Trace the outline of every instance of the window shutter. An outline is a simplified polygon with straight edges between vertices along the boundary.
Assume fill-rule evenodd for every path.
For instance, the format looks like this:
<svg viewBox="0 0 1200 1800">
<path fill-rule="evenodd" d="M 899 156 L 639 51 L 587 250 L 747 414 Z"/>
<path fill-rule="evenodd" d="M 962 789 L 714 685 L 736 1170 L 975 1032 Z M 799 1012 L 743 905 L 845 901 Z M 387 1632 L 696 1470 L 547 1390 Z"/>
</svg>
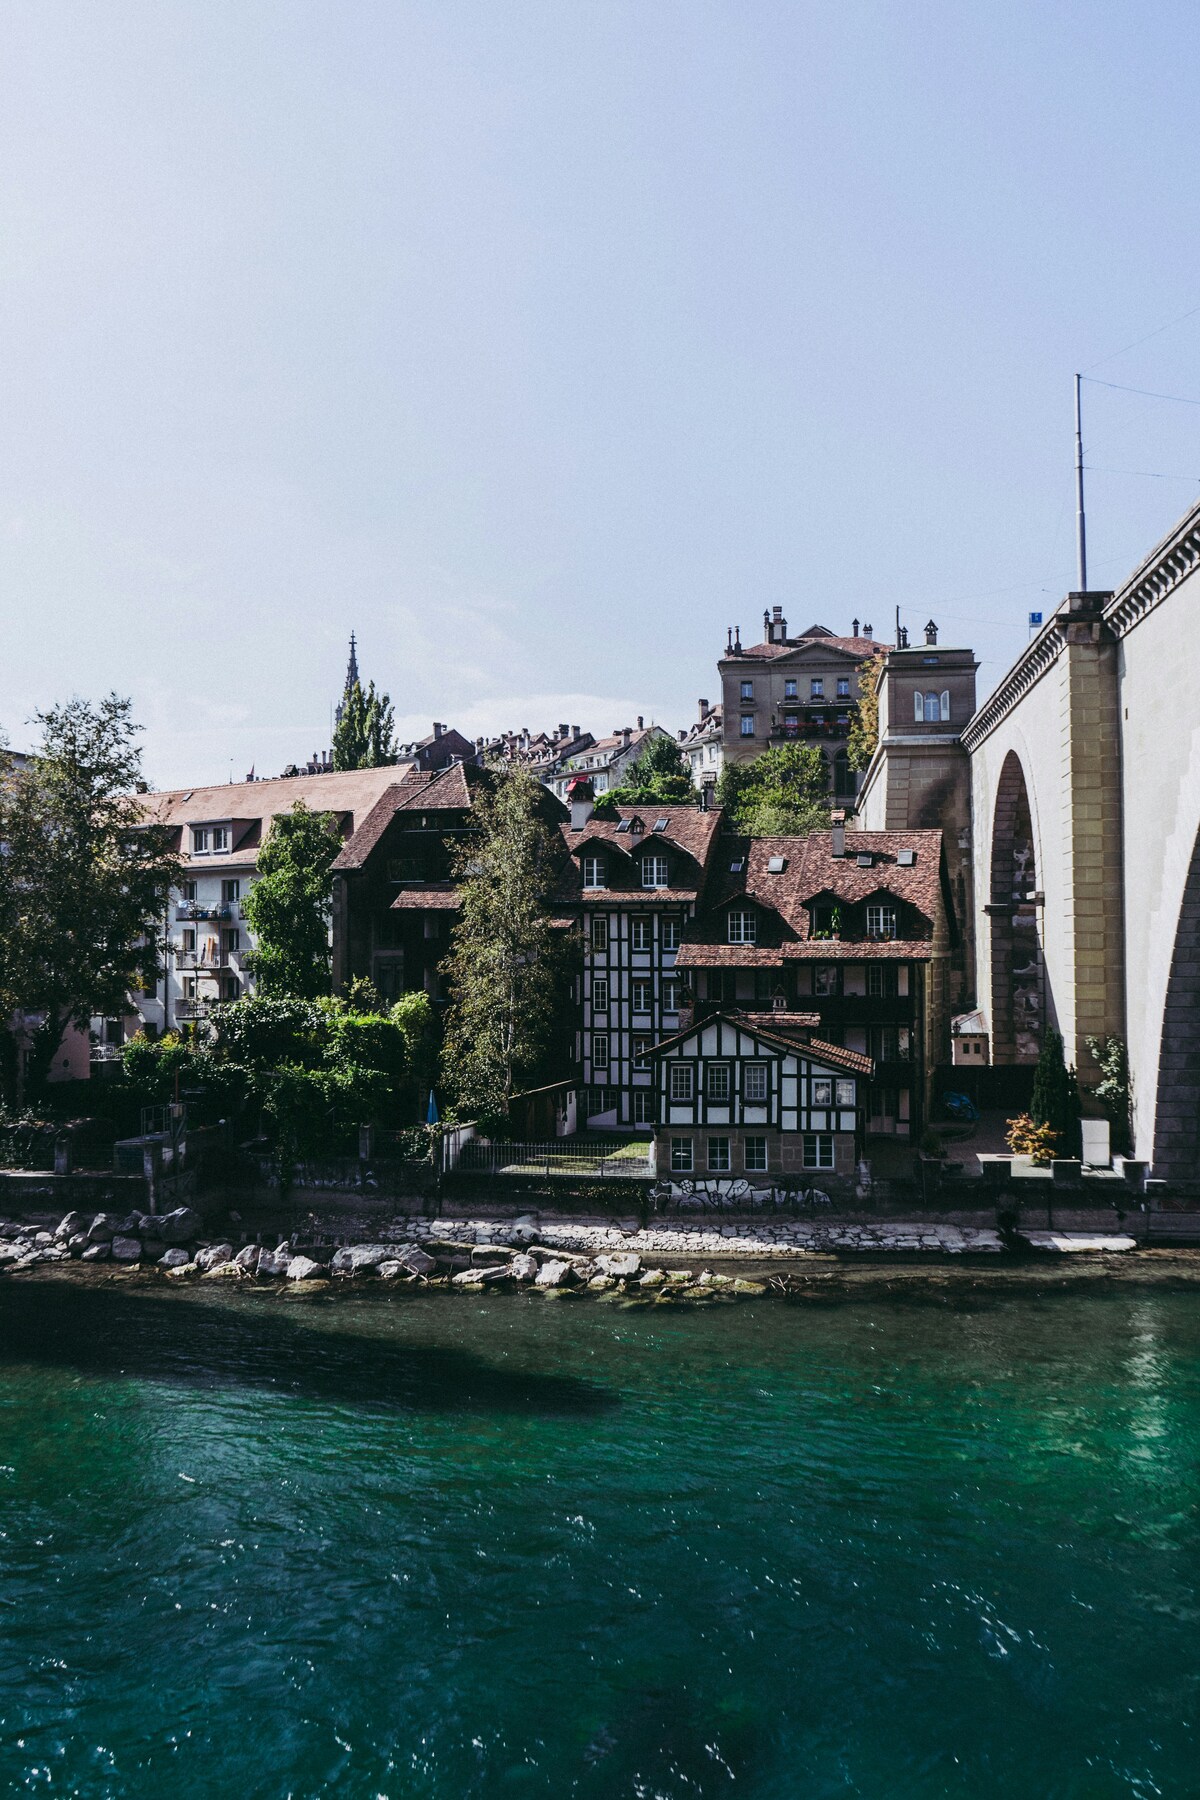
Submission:
<svg viewBox="0 0 1200 1800">
<path fill-rule="evenodd" d="M 949 721 L 950 717 L 950 701 L 949 690 L 944 690 L 941 695 L 941 717 L 943 721 Z"/>
<path fill-rule="evenodd" d="M 916 722 L 923 722 L 924 718 L 924 695 L 919 691 L 915 691 L 914 696 L 914 716 Z"/>
</svg>

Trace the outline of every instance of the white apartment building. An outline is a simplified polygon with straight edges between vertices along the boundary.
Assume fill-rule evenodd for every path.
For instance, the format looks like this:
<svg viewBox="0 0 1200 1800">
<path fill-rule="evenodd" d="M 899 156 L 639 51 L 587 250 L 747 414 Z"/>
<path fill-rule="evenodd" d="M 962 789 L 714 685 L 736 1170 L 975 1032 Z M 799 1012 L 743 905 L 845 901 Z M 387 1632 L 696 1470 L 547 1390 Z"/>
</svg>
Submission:
<svg viewBox="0 0 1200 1800">
<path fill-rule="evenodd" d="M 240 999 L 254 988 L 246 960 L 254 942 L 244 915 L 244 901 L 256 875 L 258 855 L 276 816 L 288 813 L 297 802 L 334 816 L 340 837 L 347 840 L 402 771 L 390 766 L 374 769 L 316 774 L 151 794 L 143 802 L 148 819 L 171 827 L 185 872 L 163 922 L 164 971 L 151 992 L 135 994 L 125 1019 L 100 1022 L 98 1056 L 119 1054 L 119 1045 L 140 1028 L 157 1035 L 201 1018 L 215 1001 Z"/>
<path fill-rule="evenodd" d="M 647 728 L 639 715 L 635 727 L 616 728 L 611 735 L 592 742 L 576 753 L 568 755 L 554 772 L 543 779 L 560 800 L 566 800 L 569 786 L 576 776 L 585 775 L 590 779 L 596 796 L 622 785 L 629 769 L 653 738 L 670 736 L 662 727 L 653 724 Z"/>
<path fill-rule="evenodd" d="M 723 711 L 721 706 L 712 707 L 707 699 L 701 698 L 698 703 L 698 717 L 691 727 L 679 733 L 679 742 L 682 753 L 689 766 L 693 785 L 699 790 L 707 785 L 714 786 L 724 765 L 723 726 Z"/>
</svg>

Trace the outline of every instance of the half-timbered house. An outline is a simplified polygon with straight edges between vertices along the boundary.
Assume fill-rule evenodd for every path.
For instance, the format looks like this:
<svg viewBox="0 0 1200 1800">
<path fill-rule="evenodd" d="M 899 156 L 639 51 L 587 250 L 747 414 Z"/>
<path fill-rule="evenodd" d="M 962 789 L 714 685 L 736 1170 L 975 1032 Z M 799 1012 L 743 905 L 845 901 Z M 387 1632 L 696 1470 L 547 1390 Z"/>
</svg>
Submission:
<svg viewBox="0 0 1200 1800">
<path fill-rule="evenodd" d="M 719 829 L 720 813 L 684 806 L 617 807 L 598 817 L 593 808 L 590 784 L 577 780 L 571 791 L 571 820 L 561 828 L 568 855 L 554 907 L 579 920 L 584 951 L 577 1016 L 584 1119 L 594 1127 L 650 1130 L 656 1118 L 650 1050 L 661 1038 L 679 1028 L 685 993 L 675 969 L 678 948 L 697 907 Z"/>
<path fill-rule="evenodd" d="M 648 1057 L 655 1070 L 655 1165 L 661 1178 L 719 1179 L 730 1176 L 762 1181 L 798 1175 L 850 1179 L 862 1147 L 864 1118 L 872 1064 L 869 1057 L 813 1038 L 818 1014 L 747 1014 L 721 1009 L 659 1043 Z"/>
</svg>

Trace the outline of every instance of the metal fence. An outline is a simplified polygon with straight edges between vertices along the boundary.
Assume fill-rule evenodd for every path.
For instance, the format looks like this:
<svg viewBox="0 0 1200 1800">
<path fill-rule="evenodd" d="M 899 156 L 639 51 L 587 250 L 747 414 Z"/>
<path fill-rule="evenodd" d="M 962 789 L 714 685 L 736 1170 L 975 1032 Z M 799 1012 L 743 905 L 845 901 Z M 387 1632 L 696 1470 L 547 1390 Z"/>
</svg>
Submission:
<svg viewBox="0 0 1200 1800">
<path fill-rule="evenodd" d="M 458 1172 L 520 1178 L 542 1177 L 599 1180 L 649 1180 L 653 1174 L 653 1147 L 650 1142 L 622 1140 L 608 1142 L 583 1142 L 569 1137 L 540 1142 L 493 1142 L 475 1137 L 461 1146 L 456 1165 Z"/>
</svg>

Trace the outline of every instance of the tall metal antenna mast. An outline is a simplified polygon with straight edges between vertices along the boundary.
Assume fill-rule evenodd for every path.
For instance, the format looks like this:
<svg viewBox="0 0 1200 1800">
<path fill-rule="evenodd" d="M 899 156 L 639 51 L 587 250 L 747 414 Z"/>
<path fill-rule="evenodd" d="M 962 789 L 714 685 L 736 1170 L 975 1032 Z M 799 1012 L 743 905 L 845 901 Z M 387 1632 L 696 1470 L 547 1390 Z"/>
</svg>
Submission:
<svg viewBox="0 0 1200 1800">
<path fill-rule="evenodd" d="M 1075 388 L 1075 460 L 1077 519 L 1077 555 L 1079 592 L 1087 591 L 1086 534 L 1084 499 L 1083 458 L 1081 420 L 1081 377 L 1077 372 L 1074 378 Z"/>
</svg>

